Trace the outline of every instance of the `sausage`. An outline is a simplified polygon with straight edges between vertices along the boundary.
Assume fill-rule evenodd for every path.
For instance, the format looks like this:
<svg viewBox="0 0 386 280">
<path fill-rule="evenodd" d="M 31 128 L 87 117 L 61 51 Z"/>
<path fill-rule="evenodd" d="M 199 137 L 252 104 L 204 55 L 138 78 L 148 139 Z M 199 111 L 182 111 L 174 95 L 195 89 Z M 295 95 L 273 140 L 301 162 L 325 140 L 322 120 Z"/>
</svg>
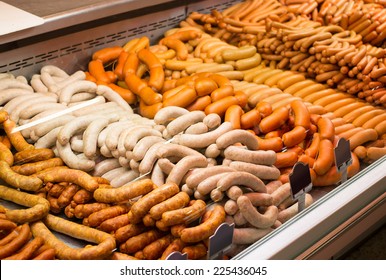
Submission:
<svg viewBox="0 0 386 280">
<path fill-rule="evenodd" d="M 94 203 L 80 204 L 76 205 L 74 208 L 74 216 L 79 219 L 83 219 L 86 218 L 94 212 L 96 212 L 102 209 L 109 207 L 110 205 L 105 203 L 93 202 Z"/>
<path fill-rule="evenodd" d="M 34 149 L 35 147 L 31 144 L 28 143 L 22 135 L 20 131 L 16 132 L 13 132 L 13 130 L 16 126 L 15 122 L 9 119 L 8 119 L 3 122 L 2 121 L 3 128 L 10 141 L 12 145 L 17 151 L 30 150 Z"/>
<path fill-rule="evenodd" d="M 188 224 L 196 220 L 204 214 L 206 207 L 206 203 L 202 200 L 195 200 L 193 204 L 190 206 L 179 209 L 164 212 L 160 221 L 161 221 L 167 226 L 171 226 L 179 224 Z"/>
<path fill-rule="evenodd" d="M 171 197 L 179 192 L 179 186 L 173 183 L 166 183 L 143 196 L 137 201 L 133 205 L 129 213 L 130 222 L 134 224 L 139 223 L 149 210 L 155 205 Z"/>
<path fill-rule="evenodd" d="M 250 133 L 247 131 L 239 129 L 235 129 L 230 131 L 226 132 L 219 136 L 216 140 L 216 144 L 219 149 L 224 149 L 227 147 L 236 143 L 240 143 L 246 146 L 247 146 L 248 149 L 253 150 L 257 150 L 258 148 L 258 142 L 254 135 Z"/>
<path fill-rule="evenodd" d="M 170 107 L 165 107 L 158 111 L 154 118 L 154 122 L 157 124 L 160 124 L 165 125 L 170 122 L 170 121 L 179 117 L 189 112 L 187 109 L 176 106 L 168 106 Z"/>
<path fill-rule="evenodd" d="M 30 239 L 31 235 L 30 227 L 28 223 L 24 223 L 20 228 L 18 227 L 13 230 L 17 233 L 18 233 L 10 242 L 2 246 L 1 245 L 0 255 L 0 259 L 3 259 L 10 256 L 16 252 L 25 245 L 26 242 Z"/>
<path fill-rule="evenodd" d="M 235 185 L 240 186 L 244 186 L 251 189 L 256 192 L 260 192 L 265 193 L 266 191 L 265 185 L 259 178 L 255 176 L 250 173 L 242 171 L 238 171 L 240 172 L 231 172 L 229 173 L 224 175 L 221 179 L 217 181 L 217 189 L 221 191 L 225 191 L 229 189 L 230 187 Z"/>
<path fill-rule="evenodd" d="M 156 240 L 145 246 L 142 250 L 145 258 L 149 260 L 153 260 L 157 259 L 162 256 L 163 251 L 168 247 L 173 240 L 173 236 L 170 234 L 168 234 Z"/>
<path fill-rule="evenodd" d="M 199 122 L 191 125 L 186 129 L 184 133 L 187 134 L 200 134 L 205 133 L 209 131 L 209 129 L 206 124 L 203 123 L 203 122 Z"/>
<path fill-rule="evenodd" d="M 177 106 L 186 108 L 189 105 L 196 100 L 198 96 L 197 97 L 196 91 L 192 88 L 185 86 L 179 91 L 175 94 L 167 98 L 164 98 L 162 102 L 162 106 L 164 107 L 171 106 Z"/>
<path fill-rule="evenodd" d="M 163 260 L 167 259 L 170 254 L 174 252 L 181 252 L 185 246 L 185 244 L 180 238 L 176 238 L 166 247 L 160 258 L 162 260 Z"/>
<path fill-rule="evenodd" d="M 14 162 L 14 156 L 10 149 L 6 145 L 1 142 L 0 143 L 0 160 L 5 162 L 10 166 L 12 166 Z"/>
<path fill-rule="evenodd" d="M 245 149 L 235 146 L 232 146 L 232 145 L 225 148 L 224 153 L 225 158 L 231 159 L 232 160 L 248 162 L 256 164 L 267 165 L 273 165 L 276 161 L 276 154 L 274 151 L 270 150 L 265 151 L 263 150 L 258 150 L 254 151 Z"/>
<path fill-rule="evenodd" d="M 244 112 L 242 108 L 238 105 L 232 105 L 226 110 L 224 118 L 225 123 L 226 122 L 231 122 L 234 129 L 240 129 L 241 127 L 241 116 L 242 116 Z"/>
<path fill-rule="evenodd" d="M 313 166 L 314 171 L 319 175 L 322 175 L 326 173 L 334 163 L 334 149 L 333 145 L 331 141 L 327 139 L 323 139 L 320 141 L 319 148 L 319 152 L 317 157 Z"/>
<path fill-rule="evenodd" d="M 156 91 L 158 91 L 162 89 L 164 80 L 164 71 L 162 65 L 160 61 L 154 53 L 147 49 L 140 49 L 137 54 L 140 61 L 141 61 L 147 65 L 150 71 L 150 77 L 148 83 L 149 86 Z M 177 55 L 179 54 L 178 52 Z"/>
<path fill-rule="evenodd" d="M 169 137 L 173 137 L 175 135 L 183 131 L 193 124 L 200 122 L 202 122 L 205 117 L 206 116 L 204 112 L 200 111 L 193 111 L 185 114 L 173 120 L 166 126 L 167 134 Z"/>
<path fill-rule="evenodd" d="M 139 161 L 143 159 L 146 153 L 150 148 L 150 147 L 156 143 L 164 142 L 165 140 L 162 138 L 158 136 L 150 135 L 151 136 L 146 136 L 139 140 L 135 146 L 133 150 L 133 154 L 132 158 L 137 161 Z"/>
<path fill-rule="evenodd" d="M 204 134 L 196 135 L 187 134 L 177 135 L 173 138 L 173 143 L 176 143 L 187 147 L 194 148 L 203 148 L 207 147 L 211 144 L 215 143 L 218 138 L 225 133 L 232 130 L 232 124 L 229 122 L 224 122 L 217 128 Z"/>
<path fill-rule="evenodd" d="M 214 166 L 198 169 L 196 169 L 197 171 L 187 177 L 186 182 L 187 186 L 191 189 L 196 189 L 199 184 L 199 183 L 212 176 L 213 175 L 228 172 L 235 171 L 235 169 L 226 166 L 218 165 L 219 166 Z"/>
<path fill-rule="evenodd" d="M 266 138 L 262 138 L 257 136 L 255 136 L 258 141 L 259 145 L 259 150 L 271 150 L 276 152 L 280 152 L 283 148 L 283 142 L 281 137 Z"/>
<path fill-rule="evenodd" d="M 188 205 L 190 199 L 189 195 L 184 192 L 180 192 L 175 195 L 164 201 L 151 207 L 149 211 L 150 216 L 155 220 L 157 220 L 161 219 L 163 213 L 167 211 L 178 209 L 182 208 Z"/>
<path fill-rule="evenodd" d="M 41 236 L 45 241 L 45 243 L 55 249 L 57 256 L 61 259 L 101 259 L 111 254 L 116 247 L 116 243 L 114 238 L 111 235 L 95 229 L 85 226 L 48 214 L 44 219 L 44 223 L 39 221 L 31 225 L 31 229 L 34 236 Z M 71 248 L 54 236 L 48 228 L 55 231 L 73 236 L 73 237 L 95 243 L 95 246 L 88 246 L 84 248 Z"/>
<path fill-rule="evenodd" d="M 219 173 L 221 174 L 216 174 L 209 177 L 208 177 L 200 182 L 197 186 L 196 191 L 197 192 L 202 196 L 204 196 L 208 194 L 217 187 L 217 183 L 224 175 L 224 173 Z"/>
<path fill-rule="evenodd" d="M 333 140 L 335 133 L 335 129 L 333 124 L 331 120 L 327 118 L 323 117 L 322 117 L 318 120 L 317 124 L 318 132 L 321 139 L 327 139 L 331 141 L 333 141 Z"/>
<path fill-rule="evenodd" d="M 162 136 L 161 132 L 151 127 L 138 127 L 140 128 L 136 129 L 129 134 L 128 135 L 125 140 L 124 145 L 124 146 L 126 149 L 127 150 L 133 150 L 133 149 L 138 141 L 144 137 L 149 136 L 155 136 L 162 137 Z"/>
<path fill-rule="evenodd" d="M 306 105 L 302 101 L 298 100 L 296 100 L 292 102 L 291 101 L 290 105 L 294 115 L 294 125 L 297 126 L 301 126 L 307 129 L 310 127 L 310 115 Z"/>
<path fill-rule="evenodd" d="M 259 125 L 259 128 L 262 133 L 267 133 L 271 131 L 275 130 L 285 123 L 289 117 L 289 112 L 288 108 L 284 107 L 282 107 L 275 110 L 268 116 L 262 119 Z"/>
<path fill-rule="evenodd" d="M 221 223 L 222 224 L 225 220 L 225 211 L 223 206 L 219 205 L 215 205 L 212 210 L 212 213 L 209 218 L 205 221 L 196 226 L 192 227 L 188 227 L 182 230 L 181 235 L 181 240 L 187 243 L 198 242 L 210 237 L 215 231 Z"/>
<path fill-rule="evenodd" d="M 370 141 L 374 141 L 378 138 L 378 134 L 375 129 L 369 128 L 367 128 L 353 135 L 348 139 L 350 143 L 350 149 L 353 150 L 358 146 Z"/>
<path fill-rule="evenodd" d="M 158 158 L 166 158 L 170 157 L 181 158 L 188 156 L 202 156 L 202 154 L 195 150 L 189 147 L 178 144 L 170 143 L 169 144 L 163 145 L 159 147 L 157 152 L 156 155 Z M 192 137 L 197 135 L 189 135 L 192 136 Z"/>
<path fill-rule="evenodd" d="M 268 206 L 273 205 L 273 197 L 269 194 L 265 193 L 251 192 L 249 193 L 244 193 L 243 195 L 245 196 L 251 201 L 252 205 L 256 207 L 261 206 Z"/>
<path fill-rule="evenodd" d="M 294 151 L 288 150 L 288 151 L 276 153 L 276 161 L 274 164 L 277 168 L 281 168 L 290 167 L 294 166 L 294 165 L 298 160 L 298 153 Z"/>
<path fill-rule="evenodd" d="M 291 188 L 289 183 L 287 183 L 280 185 L 278 188 L 271 193 L 272 200 L 272 204 L 276 206 L 278 206 L 286 199 L 291 196 Z"/>
<path fill-rule="evenodd" d="M 163 142 L 158 142 L 154 144 L 147 150 L 147 151 L 140 163 L 138 169 L 140 173 L 141 174 L 145 174 L 149 173 L 152 169 L 155 163 L 158 158 L 157 153 L 159 152 L 158 150 L 162 147 L 167 146 L 163 144 L 165 143 Z M 170 144 L 166 145 L 169 146 Z"/>
<path fill-rule="evenodd" d="M 242 228 L 235 228 L 234 231 L 232 242 L 233 244 L 242 245 L 247 245 L 255 243 L 257 241 L 269 233 L 274 229 L 270 228 L 267 228 L 263 229 L 252 227 L 244 227 Z"/>
<path fill-rule="evenodd" d="M 108 203 L 115 203 L 125 201 L 132 199 L 136 197 L 142 196 L 152 191 L 155 187 L 153 183 L 150 179 L 144 179 L 135 181 L 121 187 L 117 188 L 99 188 L 94 191 L 94 199 L 99 202 Z"/>
<path fill-rule="evenodd" d="M 185 246 L 182 250 L 182 254 L 187 254 L 187 258 L 193 260 L 201 259 L 206 256 L 207 252 L 207 250 L 206 246 L 202 243 L 199 243 L 195 245 Z"/>
<path fill-rule="evenodd" d="M 307 134 L 306 128 L 303 127 L 305 126 L 297 125 L 290 131 L 283 134 L 282 137 L 284 145 L 288 148 L 294 147 L 296 145 L 300 144 L 306 138 Z"/>
<path fill-rule="evenodd" d="M 275 180 L 279 178 L 280 174 L 280 173 L 279 169 L 274 166 L 257 165 L 249 163 L 238 161 L 234 161 L 230 163 L 229 167 L 233 168 L 239 171 L 245 171 L 250 173 L 263 180 Z"/>
<path fill-rule="evenodd" d="M 29 176 L 21 175 L 13 171 L 11 167 L 10 167 L 6 161 L 0 160 L 0 167 L 2 171 L 0 174 L 0 178 L 10 185 L 11 186 L 15 188 L 19 188 L 28 191 L 36 191 L 40 189 L 42 187 L 43 183 L 41 179 Z"/>
<path fill-rule="evenodd" d="M 98 182 L 92 176 L 85 172 L 81 170 L 72 169 L 68 168 L 64 168 L 59 166 L 60 167 L 49 168 L 51 169 L 44 170 L 34 175 L 35 176 L 40 179 L 44 182 L 70 182 L 75 184 L 89 191 L 94 192 L 98 187 Z"/>
<path fill-rule="evenodd" d="M 171 182 L 180 185 L 181 182 L 186 173 L 191 169 L 197 167 L 206 167 L 208 164 L 206 157 L 202 156 L 198 156 L 192 155 L 191 156 L 187 156 L 183 158 L 176 163 L 174 167 L 169 174 L 166 180 L 167 183 Z"/>
<path fill-rule="evenodd" d="M 92 227 L 96 227 L 100 226 L 103 222 L 107 220 L 118 216 L 126 213 L 131 209 L 131 205 L 129 204 L 120 204 L 118 205 L 114 205 L 100 210 L 91 214 L 87 217 L 88 225 L 88 226 Z"/>
<path fill-rule="evenodd" d="M 139 251 L 146 247 L 149 244 L 158 239 L 162 237 L 163 235 L 160 231 L 155 229 L 151 229 L 151 230 L 146 231 L 139 234 L 128 239 L 124 243 L 119 246 L 120 251 L 124 253 L 131 254 Z"/>
<path fill-rule="evenodd" d="M 36 250 L 44 244 L 44 240 L 43 238 L 38 236 L 21 248 L 22 249 L 15 254 L 14 254 L 4 259 L 7 260 L 27 260 L 31 259 Z"/>
<path fill-rule="evenodd" d="M 278 215 L 278 209 L 275 205 L 268 206 L 264 214 L 260 214 L 257 210 L 252 204 L 248 197 L 244 196 L 241 196 L 237 199 L 237 203 L 241 213 L 249 223 L 258 228 L 268 228 L 272 226 L 276 220 Z"/>
<path fill-rule="evenodd" d="M 207 115 L 206 116 L 203 120 L 203 122 L 208 128 L 210 130 L 214 129 L 220 126 L 222 122 L 222 121 L 219 115 L 215 114 L 216 113 L 212 113 Z"/>
<path fill-rule="evenodd" d="M 131 237 L 137 236 L 138 235 L 148 230 L 150 228 L 148 228 L 141 223 L 139 224 L 130 224 L 130 223 L 117 229 L 114 234 L 113 234 L 118 243 L 121 244 L 123 243 Z"/>
</svg>

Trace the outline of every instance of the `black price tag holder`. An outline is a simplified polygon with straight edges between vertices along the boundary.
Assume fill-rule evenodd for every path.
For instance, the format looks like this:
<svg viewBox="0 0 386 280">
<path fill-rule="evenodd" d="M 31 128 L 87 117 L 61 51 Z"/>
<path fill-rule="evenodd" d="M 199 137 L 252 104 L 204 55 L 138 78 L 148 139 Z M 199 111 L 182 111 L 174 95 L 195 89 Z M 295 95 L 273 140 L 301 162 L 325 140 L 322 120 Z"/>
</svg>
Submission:
<svg viewBox="0 0 386 280">
<path fill-rule="evenodd" d="M 335 160 L 335 164 L 337 169 L 340 174 L 341 172 L 341 183 L 347 181 L 347 168 L 352 164 L 352 160 L 350 146 L 349 140 L 343 139 L 345 138 L 340 138 L 335 148 L 334 147 Z"/>
<path fill-rule="evenodd" d="M 234 228 L 234 224 L 222 223 L 216 230 L 215 232 L 209 239 L 208 251 L 207 258 L 211 260 L 220 260 L 222 259 L 225 252 L 231 247 L 233 239 Z"/>
<path fill-rule="evenodd" d="M 299 212 L 305 209 L 305 194 L 312 190 L 312 182 L 308 164 L 301 162 L 297 162 L 294 166 L 292 171 L 289 176 L 289 178 L 291 189 L 292 198 L 298 201 L 298 212 Z"/>
<path fill-rule="evenodd" d="M 187 260 L 187 253 L 182 254 L 181 252 L 176 251 L 171 253 L 170 253 L 166 259 L 167 260 Z"/>
</svg>

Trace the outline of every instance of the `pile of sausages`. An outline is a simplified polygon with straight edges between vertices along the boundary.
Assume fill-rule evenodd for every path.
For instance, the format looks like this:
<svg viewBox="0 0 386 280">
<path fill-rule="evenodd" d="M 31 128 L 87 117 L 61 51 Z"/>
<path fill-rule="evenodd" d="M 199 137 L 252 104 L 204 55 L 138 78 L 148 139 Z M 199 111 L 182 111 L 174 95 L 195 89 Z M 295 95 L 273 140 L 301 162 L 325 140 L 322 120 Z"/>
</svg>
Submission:
<svg viewBox="0 0 386 280">
<path fill-rule="evenodd" d="M 289 11 L 277 1 L 268 1 L 267 7 L 268 12 L 264 14 L 259 22 L 251 21 L 248 16 L 255 11 L 252 7 L 259 1 L 245 1 L 240 4 L 233 6 L 222 12 L 214 11 L 211 15 L 192 13 L 182 26 L 190 25 L 206 31 L 216 37 L 220 37 L 233 45 L 255 45 L 265 62 L 276 68 L 287 69 L 304 72 L 321 82 L 328 82 L 329 85 L 351 94 L 355 94 L 369 102 L 380 105 L 384 104 L 384 75 L 385 71 L 384 60 L 385 53 L 383 48 L 378 47 L 378 40 L 383 40 L 380 35 L 376 37 L 374 44 L 368 44 L 362 39 L 364 34 L 359 29 L 348 30 L 338 24 L 324 25 L 319 21 L 313 21 L 304 16 Z M 376 5 L 376 9 L 369 8 L 369 12 L 360 11 L 354 12 L 360 16 L 352 25 L 362 26 L 364 22 L 369 22 L 370 15 L 382 16 L 384 8 L 374 4 L 367 5 Z M 286 11 L 279 15 L 275 15 L 277 4 Z M 369 24 L 375 28 L 381 28 L 381 24 L 378 20 Z M 369 32 L 368 27 L 363 29 L 370 34 L 377 31 Z M 338 5 L 343 5 L 344 1 L 340 1 Z M 354 4 L 353 0 L 350 5 Z"/>
<path fill-rule="evenodd" d="M 322 1 L 308 0 L 288 0 L 283 3 L 288 6 L 289 11 L 299 15 L 310 16 L 313 21 L 321 22 L 324 25 L 334 24 L 340 26 L 346 30 L 354 31 L 361 36 L 364 43 L 369 43 L 375 46 L 383 46 L 386 36 L 384 31 L 386 19 L 384 8 L 386 3 L 385 1 L 349 1 L 327 0 Z"/>
</svg>

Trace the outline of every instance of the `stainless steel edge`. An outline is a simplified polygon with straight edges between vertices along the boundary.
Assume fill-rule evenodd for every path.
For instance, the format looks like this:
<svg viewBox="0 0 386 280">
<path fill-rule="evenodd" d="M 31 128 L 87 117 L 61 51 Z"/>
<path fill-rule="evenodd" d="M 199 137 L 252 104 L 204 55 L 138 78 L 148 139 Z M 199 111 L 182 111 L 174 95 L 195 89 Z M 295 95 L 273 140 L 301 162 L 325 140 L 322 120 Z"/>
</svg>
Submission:
<svg viewBox="0 0 386 280">
<path fill-rule="evenodd" d="M 309 207 L 287 222 L 234 257 L 235 260 L 252 260 L 287 259 L 294 259 L 313 245 L 375 199 L 385 193 L 386 189 L 386 155 L 384 157 L 375 162 L 359 173 L 318 200 Z"/>
<path fill-rule="evenodd" d="M 162 4 L 173 2 L 173 0 L 153 0 L 149 1 L 137 0 L 122 0 L 100 1 L 90 1 L 84 0 L 76 1 L 55 1 L 57 7 L 48 9 L 43 6 L 48 3 L 45 1 L 20 1 L 8 0 L 7 3 L 14 6 L 41 17 L 45 20 L 45 24 L 5 35 L 0 37 L 0 45 L 3 44 L 27 38 L 84 23 L 112 16 L 130 11 L 137 10 Z M 186 1 L 181 1 L 182 5 Z"/>
</svg>

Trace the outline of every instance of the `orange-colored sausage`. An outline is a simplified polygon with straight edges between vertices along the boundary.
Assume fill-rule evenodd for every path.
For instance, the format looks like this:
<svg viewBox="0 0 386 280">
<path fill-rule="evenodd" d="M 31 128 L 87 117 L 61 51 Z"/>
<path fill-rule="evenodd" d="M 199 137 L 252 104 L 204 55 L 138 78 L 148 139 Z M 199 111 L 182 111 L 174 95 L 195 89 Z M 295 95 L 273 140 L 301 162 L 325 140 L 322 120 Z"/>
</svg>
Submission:
<svg viewBox="0 0 386 280">
<path fill-rule="evenodd" d="M 310 114 L 304 102 L 300 100 L 296 100 L 292 102 L 291 101 L 290 105 L 294 115 L 294 125 L 297 126 L 301 126 L 307 129 L 310 127 Z"/>
<path fill-rule="evenodd" d="M 223 86 L 216 89 L 210 94 L 213 103 L 219 100 L 229 96 L 233 96 L 234 95 L 234 91 L 232 86 Z"/>
<path fill-rule="evenodd" d="M 261 115 L 259 111 L 260 110 L 254 109 L 251 110 L 241 115 L 240 121 L 240 125 L 242 129 L 250 129 L 254 127 L 258 126 L 261 120 Z"/>
<path fill-rule="evenodd" d="M 136 53 L 128 53 L 123 66 L 122 73 L 122 79 L 125 79 L 126 76 L 130 74 L 136 74 L 140 61 Z"/>
<path fill-rule="evenodd" d="M 237 105 L 239 104 L 239 100 L 234 96 L 227 96 L 210 104 L 205 108 L 205 112 L 207 115 L 211 113 L 215 113 L 219 115 L 222 119 L 223 118 L 228 107 L 229 107 L 233 105 Z"/>
<path fill-rule="evenodd" d="M 193 40 L 201 37 L 202 33 L 201 31 L 195 30 L 191 29 L 193 30 L 181 30 L 174 33 L 170 35 L 168 35 L 164 38 L 171 38 L 180 40 L 184 42 L 191 40 Z M 160 44 L 163 44 L 163 39 L 161 39 Z"/>
<path fill-rule="evenodd" d="M 284 133 L 282 137 L 284 145 L 288 148 L 292 147 L 299 144 L 300 143 L 306 138 L 307 134 L 306 128 L 304 126 L 298 125 L 291 130 L 291 131 Z"/>
<path fill-rule="evenodd" d="M 177 58 L 180 60 L 186 60 L 188 56 L 189 53 L 187 47 L 181 40 L 172 38 L 173 37 L 166 37 L 162 39 L 162 44 L 167 46 L 167 47 L 176 51 Z"/>
<path fill-rule="evenodd" d="M 318 121 L 317 126 L 319 134 L 321 139 L 327 139 L 331 141 L 333 141 L 335 133 L 335 128 L 331 120 L 327 118 L 323 117 L 321 117 Z"/>
<path fill-rule="evenodd" d="M 186 107 L 192 103 L 197 99 L 197 95 L 195 90 L 189 87 L 185 87 L 179 91 L 175 94 L 171 96 L 168 98 L 164 98 L 162 102 L 163 103 L 163 107 L 172 106 L 177 106 L 185 108 Z"/>
<path fill-rule="evenodd" d="M 274 165 L 278 168 L 293 167 L 295 164 L 298 160 L 298 153 L 297 153 L 293 151 L 287 151 L 285 152 L 278 152 L 276 153 L 277 157 L 276 161 Z"/>
<path fill-rule="evenodd" d="M 258 141 L 258 146 L 260 150 L 272 150 L 276 152 L 280 152 L 283 148 L 283 142 L 281 137 L 266 138 L 266 139 L 256 136 L 256 137 Z"/>
<path fill-rule="evenodd" d="M 259 125 L 260 131 L 263 133 L 267 133 L 273 130 L 277 129 L 281 126 L 288 120 L 289 116 L 289 109 L 285 107 L 280 107 L 272 112 L 270 115 L 262 119 Z"/>
<path fill-rule="evenodd" d="M 203 96 L 211 94 L 214 90 L 218 89 L 218 86 L 216 82 L 212 79 L 204 77 L 199 77 L 194 81 L 194 85 L 196 92 L 198 96 Z"/>
<path fill-rule="evenodd" d="M 92 58 L 92 60 L 97 60 L 101 61 L 104 65 L 113 61 L 117 59 L 123 50 L 123 48 L 119 46 L 115 46 L 111 47 L 107 47 L 99 50 L 93 53 Z"/>
<path fill-rule="evenodd" d="M 95 77 L 91 75 L 89 71 L 85 71 L 85 80 L 95 82 L 93 83 L 97 83 L 97 81 Z"/>
<path fill-rule="evenodd" d="M 117 61 L 114 66 L 114 72 L 117 76 L 119 80 L 124 80 L 124 71 L 123 73 L 124 66 L 129 55 L 129 53 L 123 50 L 120 54 L 117 59 Z"/>
<path fill-rule="evenodd" d="M 198 110 L 203 111 L 204 111 L 206 107 L 210 104 L 211 104 L 211 99 L 209 95 L 205 95 L 207 96 L 203 96 L 199 97 L 193 102 L 188 106 L 186 108 L 187 110 L 192 111 Z"/>
<path fill-rule="evenodd" d="M 313 158 L 315 158 L 318 152 L 320 141 L 320 134 L 318 133 L 314 133 L 312 139 L 311 143 L 309 147 L 305 149 L 305 154 L 310 157 Z"/>
<path fill-rule="evenodd" d="M 313 166 L 314 172 L 318 175 L 324 175 L 330 168 L 333 165 L 334 161 L 334 149 L 333 144 L 330 140 L 326 139 L 321 139 L 320 143 L 319 144 L 319 148 L 318 155 Z"/>
<path fill-rule="evenodd" d="M 233 129 L 240 129 L 241 127 L 241 116 L 242 116 L 244 112 L 242 108 L 238 105 L 232 105 L 226 110 L 224 118 L 225 123 L 226 122 L 230 122 L 232 125 Z"/>
<path fill-rule="evenodd" d="M 238 100 L 238 105 L 239 105 L 243 108 L 247 105 L 248 99 L 248 98 L 247 94 L 242 91 L 236 91 L 235 90 L 234 95 Z"/>
<path fill-rule="evenodd" d="M 298 161 L 301 162 L 302 162 L 309 165 L 311 168 L 314 165 L 315 159 L 305 154 L 303 154 L 299 156 Z"/>
<path fill-rule="evenodd" d="M 111 81 L 106 72 L 104 68 L 102 61 L 98 60 L 91 60 L 88 65 L 88 69 L 90 74 L 98 81 L 109 84 Z"/>
<path fill-rule="evenodd" d="M 153 104 L 154 105 L 146 105 L 144 101 L 141 99 L 139 103 L 139 114 L 144 117 L 148 118 L 153 119 L 157 112 L 163 107 L 161 102 Z"/>
<path fill-rule="evenodd" d="M 161 102 L 162 97 L 151 89 L 151 88 L 147 86 L 147 84 L 134 74 L 131 73 L 127 75 L 126 74 L 125 81 L 128 87 L 133 93 L 137 95 L 144 101 L 146 105 L 152 105 Z"/>
<path fill-rule="evenodd" d="M 265 101 L 261 101 L 257 103 L 255 108 L 260 112 L 262 118 L 264 118 L 272 114 L 273 110 L 271 104 Z"/>
<path fill-rule="evenodd" d="M 161 63 L 157 56 L 149 50 L 147 49 L 143 49 L 137 52 L 137 54 L 140 61 L 141 61 L 147 65 L 150 72 L 150 77 L 148 81 L 148 86 L 150 86 L 153 90 L 158 91 L 162 89 L 165 76 L 162 64 Z"/>
<path fill-rule="evenodd" d="M 137 98 L 135 94 L 134 94 L 128 89 L 122 87 L 118 85 L 111 83 L 107 85 L 116 92 L 129 104 L 133 104 L 137 102 Z"/>
</svg>

